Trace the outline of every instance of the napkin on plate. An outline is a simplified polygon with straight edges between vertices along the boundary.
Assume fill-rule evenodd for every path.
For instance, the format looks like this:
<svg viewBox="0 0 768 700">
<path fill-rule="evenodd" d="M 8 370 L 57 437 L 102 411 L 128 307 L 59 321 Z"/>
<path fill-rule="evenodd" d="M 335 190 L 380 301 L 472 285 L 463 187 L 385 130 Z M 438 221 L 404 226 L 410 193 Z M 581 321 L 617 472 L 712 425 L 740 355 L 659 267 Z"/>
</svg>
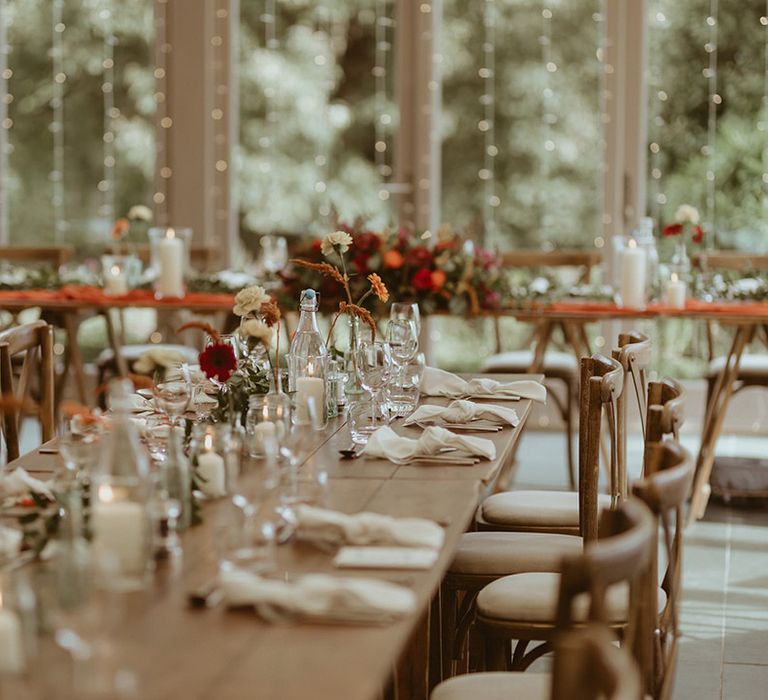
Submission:
<svg viewBox="0 0 768 700">
<path fill-rule="evenodd" d="M 318 508 L 301 504 L 295 508 L 296 524 L 296 534 L 299 539 L 330 545 L 389 545 L 440 549 L 444 540 L 444 531 L 438 524 L 430 520 L 419 518 L 395 518 L 377 513 L 365 512 L 350 515 L 336 511 Z"/>
<path fill-rule="evenodd" d="M 22 496 L 32 492 L 41 494 L 52 500 L 54 499 L 53 494 L 47 484 L 33 477 L 24 469 L 19 467 L 12 472 L 0 475 L 0 497 Z"/>
<path fill-rule="evenodd" d="M 431 405 L 422 405 L 404 420 L 404 425 L 430 421 L 436 423 L 468 423 L 474 420 L 483 419 L 498 419 L 514 427 L 519 424 L 519 418 L 515 409 L 491 404 L 480 404 L 465 400 L 454 400 L 447 407 Z"/>
<path fill-rule="evenodd" d="M 485 398 L 500 398 L 521 397 L 544 403 L 546 399 L 546 389 L 543 384 L 532 380 L 521 380 L 505 383 L 489 378 L 474 378 L 470 380 L 465 380 L 449 372 L 434 367 L 426 367 L 423 374 L 420 388 L 422 394 L 433 396 Z"/>
<path fill-rule="evenodd" d="M 267 620 L 274 621 L 293 617 L 313 621 L 360 623 L 386 623 L 416 612 L 416 596 L 410 589 L 384 581 L 375 579 L 337 577 L 324 574 L 310 574 L 293 581 L 265 579 L 247 571 L 234 570 L 220 573 L 219 582 L 228 605 L 235 607 L 252 606 Z"/>
<path fill-rule="evenodd" d="M 457 435 L 446 429 L 438 426 L 427 427 L 419 438 L 415 439 L 399 436 L 390 427 L 385 426 L 372 433 L 363 451 L 366 456 L 379 457 L 397 461 L 420 456 L 431 456 L 438 455 L 447 448 L 455 448 L 459 454 L 477 455 L 490 460 L 495 459 L 496 453 L 495 445 L 489 440 L 477 437 Z"/>
</svg>

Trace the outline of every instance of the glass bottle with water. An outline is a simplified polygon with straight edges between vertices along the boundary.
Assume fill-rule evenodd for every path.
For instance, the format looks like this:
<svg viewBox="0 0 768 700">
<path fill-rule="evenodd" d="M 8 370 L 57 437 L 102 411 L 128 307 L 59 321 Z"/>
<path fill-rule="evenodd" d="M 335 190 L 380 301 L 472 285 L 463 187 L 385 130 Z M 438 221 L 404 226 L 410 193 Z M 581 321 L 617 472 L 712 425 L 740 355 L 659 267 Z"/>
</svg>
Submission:
<svg viewBox="0 0 768 700">
<path fill-rule="evenodd" d="M 328 353 L 325 341 L 318 327 L 317 316 L 318 302 L 316 292 L 310 288 L 302 292 L 300 302 L 300 316 L 295 334 L 292 340 L 289 353 L 289 363 L 296 358 L 306 359 L 316 357 L 327 357 Z M 289 391 L 296 391 L 296 373 L 289 364 Z"/>
</svg>

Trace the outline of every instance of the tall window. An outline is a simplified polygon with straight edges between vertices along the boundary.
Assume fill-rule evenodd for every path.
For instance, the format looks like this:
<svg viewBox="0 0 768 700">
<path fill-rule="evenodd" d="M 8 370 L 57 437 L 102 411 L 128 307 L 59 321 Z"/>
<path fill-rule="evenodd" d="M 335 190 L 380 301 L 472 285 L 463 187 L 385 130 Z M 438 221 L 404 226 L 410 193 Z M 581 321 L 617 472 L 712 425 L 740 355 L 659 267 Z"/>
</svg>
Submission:
<svg viewBox="0 0 768 700">
<path fill-rule="evenodd" d="M 469 3 L 459 0 L 445 0 L 442 45 L 443 95 L 442 220 L 475 233 L 477 237 L 502 248 L 566 245 L 590 246 L 599 231 L 601 142 L 599 49 L 604 26 L 600 0 L 487 0 Z"/>
<path fill-rule="evenodd" d="M 110 0 L 6 0 L 2 6 L 5 96 L 6 220 L 11 243 L 37 243 L 104 244 L 114 218 L 125 214 L 131 204 L 151 204 L 151 185 L 154 174 L 154 151 L 153 0 L 133 0 L 129 3 Z"/>
<path fill-rule="evenodd" d="M 768 19 L 764 0 L 650 0 L 649 5 L 649 168 L 648 207 L 652 217 L 669 224 L 679 203 L 689 203 L 701 209 L 708 245 L 718 248 L 738 248 L 755 252 L 768 250 L 768 52 Z"/>
<path fill-rule="evenodd" d="M 241 230 L 247 243 L 249 234 L 276 232 L 299 233 L 318 232 L 336 217 L 350 222 L 359 216 L 379 226 L 389 222 L 389 192 L 384 185 L 391 175 L 392 134 L 397 124 L 397 111 L 392 101 L 395 23 L 393 0 L 361 0 L 351 3 L 274 0 L 241 0 L 239 87 L 240 100 L 239 195 Z"/>
</svg>

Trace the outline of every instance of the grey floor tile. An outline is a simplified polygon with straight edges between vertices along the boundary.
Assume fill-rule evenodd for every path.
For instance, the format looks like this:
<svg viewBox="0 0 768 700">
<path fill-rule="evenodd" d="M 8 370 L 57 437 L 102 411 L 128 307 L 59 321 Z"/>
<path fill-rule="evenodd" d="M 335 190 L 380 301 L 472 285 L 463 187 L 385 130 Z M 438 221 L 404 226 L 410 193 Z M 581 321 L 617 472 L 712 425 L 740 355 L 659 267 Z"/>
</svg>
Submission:
<svg viewBox="0 0 768 700">
<path fill-rule="evenodd" d="M 749 665 L 726 663 L 723 668 L 722 700 L 764 700 L 768 695 L 768 666 L 760 665 Z"/>
</svg>

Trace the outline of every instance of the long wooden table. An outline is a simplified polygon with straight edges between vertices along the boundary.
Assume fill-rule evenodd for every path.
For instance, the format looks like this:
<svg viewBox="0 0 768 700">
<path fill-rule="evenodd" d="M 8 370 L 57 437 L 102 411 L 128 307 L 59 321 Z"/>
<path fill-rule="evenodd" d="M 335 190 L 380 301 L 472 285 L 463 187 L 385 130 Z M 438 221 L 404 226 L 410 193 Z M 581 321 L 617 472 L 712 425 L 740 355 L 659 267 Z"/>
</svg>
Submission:
<svg viewBox="0 0 768 700">
<path fill-rule="evenodd" d="M 217 515 L 227 506 L 223 499 L 204 505 L 204 523 L 183 534 L 183 560 L 177 567 L 168 562 L 159 564 L 152 587 L 147 592 L 124 595 L 125 606 L 114 642 L 119 664 L 135 672 L 141 685 L 138 697 L 148 700 L 175 698 L 207 700 L 243 700 L 247 698 L 292 700 L 325 698 L 363 700 L 380 697 L 395 672 L 401 697 L 426 698 L 429 684 L 426 643 L 431 607 L 460 538 L 471 522 L 480 498 L 509 463 L 530 412 L 531 402 L 523 399 L 515 404 L 521 424 L 491 436 L 497 448 L 497 459 L 471 467 L 399 466 L 384 460 L 367 459 L 341 460 L 337 450 L 349 445 L 349 432 L 342 420 L 333 421 L 326 432 L 313 438 L 313 445 L 300 471 L 301 479 L 308 479 L 312 469 L 321 466 L 329 472 L 328 506 L 349 513 L 367 510 L 391 515 L 432 518 L 445 526 L 446 541 L 435 566 L 426 571 L 342 571 L 334 569 L 330 554 L 297 541 L 278 547 L 278 569 L 289 577 L 306 572 L 330 572 L 340 576 L 375 576 L 410 587 L 418 597 L 418 613 L 397 623 L 384 626 L 311 625 L 298 623 L 271 625 L 260 621 L 255 614 L 218 608 L 193 612 L 187 606 L 186 593 L 213 579 L 217 568 L 215 537 Z M 22 466 L 39 478 L 51 476 L 58 466 L 58 456 L 34 451 L 8 466 Z M 38 671 L 42 683 L 57 683 L 59 699 L 69 663 L 49 649 L 46 665 Z M 392 425 L 398 433 L 416 435 L 420 429 L 404 427 L 399 420 Z M 432 644 L 439 644 L 438 616 L 432 616 Z M 424 401 L 444 405 L 445 399 L 429 398 Z M 430 656 L 440 659 L 439 647 Z M 541 375 L 525 375 L 542 382 Z"/>
</svg>

